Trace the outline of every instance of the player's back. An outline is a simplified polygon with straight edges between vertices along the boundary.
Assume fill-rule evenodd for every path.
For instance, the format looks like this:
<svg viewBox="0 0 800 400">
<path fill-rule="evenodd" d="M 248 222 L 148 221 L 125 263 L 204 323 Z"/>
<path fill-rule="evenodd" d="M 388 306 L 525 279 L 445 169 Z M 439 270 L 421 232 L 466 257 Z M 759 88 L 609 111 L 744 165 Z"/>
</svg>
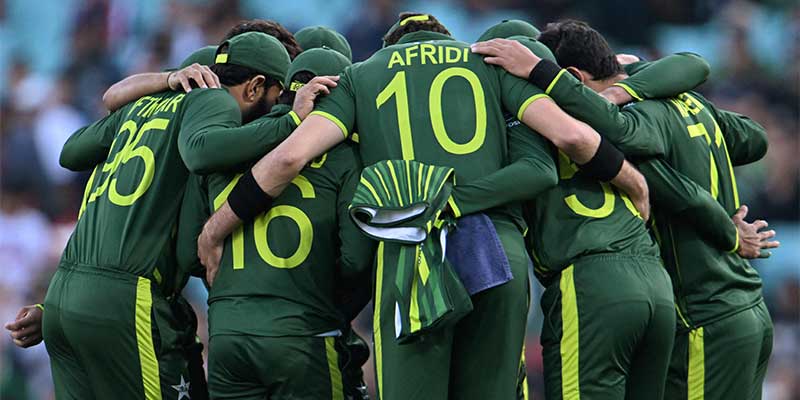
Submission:
<svg viewBox="0 0 800 400">
<path fill-rule="evenodd" d="M 113 141 L 105 161 L 96 166 L 86 186 L 79 219 L 62 258 L 62 263 L 86 267 L 115 270 L 160 280 L 159 268 L 169 255 L 172 236 L 188 172 L 178 151 L 177 138 L 181 123 L 185 93 L 164 92 L 140 98 L 109 115 L 102 129 L 113 129 Z"/>
<path fill-rule="evenodd" d="M 483 58 L 470 52 L 469 44 L 454 40 L 448 36 L 431 32 L 415 32 L 406 35 L 396 44 L 378 51 L 369 59 L 346 70 L 344 77 L 347 81 L 345 85 L 355 99 L 355 124 L 358 130 L 361 154 L 365 165 L 388 159 L 411 159 L 430 164 L 455 167 L 458 184 L 492 173 L 502 167 L 506 151 L 506 136 L 501 99 L 522 96 L 527 93 L 523 90 L 503 90 L 515 83 L 520 89 L 526 85 L 522 80 L 502 82 L 507 73 L 484 63 Z M 517 107 L 509 107 L 516 112 L 520 105 L 509 101 Z"/>
<path fill-rule="evenodd" d="M 745 260 L 730 249 L 719 249 L 705 241 L 693 225 L 694 222 L 663 216 L 656 207 L 654 215 L 662 257 L 672 277 L 677 296 L 676 301 L 683 310 L 684 317 L 695 323 L 708 322 L 757 303 L 761 298 L 761 280 L 756 270 Z M 664 134 L 664 140 L 668 141 L 666 161 L 674 168 L 708 191 L 723 207 L 729 215 L 733 215 L 740 206 L 736 181 L 724 135 L 707 102 L 701 95 L 689 92 L 668 100 L 661 100 L 661 107 L 668 110 L 669 122 L 673 128 Z"/>
<path fill-rule="evenodd" d="M 343 241 L 352 246 L 351 240 L 362 239 L 358 250 L 369 250 L 370 244 L 366 237 L 343 237 L 343 224 L 351 224 L 353 233 L 358 233 L 348 216 L 347 207 L 357 184 L 361 165 L 353 144 L 343 143 L 309 164 L 274 201 L 271 209 L 238 229 L 226 241 L 219 272 L 209 295 L 211 334 L 253 334 L 263 336 L 309 336 L 340 328 L 344 321 L 334 301 L 336 286 L 342 284 L 342 269 L 350 267 L 352 263 L 343 256 L 340 249 Z M 208 202 L 214 209 L 222 205 L 241 174 L 215 174 L 206 178 Z M 365 257 L 364 269 L 371 263 L 371 257 Z"/>
</svg>

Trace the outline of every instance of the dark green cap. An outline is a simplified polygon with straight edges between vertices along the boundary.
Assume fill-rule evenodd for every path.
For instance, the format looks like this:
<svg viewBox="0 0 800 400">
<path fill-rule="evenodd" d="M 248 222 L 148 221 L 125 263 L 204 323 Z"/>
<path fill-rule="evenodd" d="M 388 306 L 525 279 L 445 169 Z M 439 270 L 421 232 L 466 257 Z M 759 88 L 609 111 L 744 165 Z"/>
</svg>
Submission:
<svg viewBox="0 0 800 400">
<path fill-rule="evenodd" d="M 275 37 L 259 32 L 248 32 L 236 36 L 224 42 L 218 47 L 215 58 L 215 64 L 229 64 L 247 67 L 278 80 L 282 81 L 285 76 L 290 64 L 290 58 L 284 46 Z"/>
<path fill-rule="evenodd" d="M 536 27 L 529 23 L 521 20 L 503 20 L 502 22 L 491 27 L 482 34 L 478 40 L 479 41 L 485 41 L 497 38 L 508 38 L 512 36 L 523 36 L 535 39 L 540 35 L 540 31 Z"/>
<path fill-rule="evenodd" d="M 326 47 L 306 50 L 296 57 L 290 66 L 285 79 L 284 87 L 294 92 L 301 87 L 304 83 L 296 82 L 290 81 L 298 72 L 307 71 L 316 76 L 333 75 L 339 75 L 346 67 L 351 65 L 351 61 L 339 52 Z"/>
<path fill-rule="evenodd" d="M 349 43 L 343 35 L 332 29 L 322 26 L 309 26 L 297 31 L 294 36 L 304 51 L 316 48 L 327 47 L 337 51 L 343 55 L 352 62 L 352 51 Z"/>
<path fill-rule="evenodd" d="M 183 60 L 178 69 L 182 69 L 187 67 L 192 64 L 197 63 L 206 66 L 210 66 L 214 64 L 214 60 L 217 48 L 218 46 L 210 45 L 199 49 L 192 53 L 187 58 Z"/>
<path fill-rule="evenodd" d="M 511 36 L 507 38 L 510 40 L 515 40 L 526 46 L 528 48 L 537 56 L 541 58 L 556 62 L 556 58 L 550 49 L 545 45 L 537 40 L 531 38 L 526 36 Z"/>
</svg>

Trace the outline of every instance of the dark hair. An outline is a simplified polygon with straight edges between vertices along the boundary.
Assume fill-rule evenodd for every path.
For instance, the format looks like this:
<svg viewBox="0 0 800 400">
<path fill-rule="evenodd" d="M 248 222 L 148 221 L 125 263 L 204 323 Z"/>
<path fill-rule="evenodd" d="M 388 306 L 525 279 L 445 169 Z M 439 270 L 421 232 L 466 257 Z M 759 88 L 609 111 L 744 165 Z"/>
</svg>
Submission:
<svg viewBox="0 0 800 400">
<path fill-rule="evenodd" d="M 274 21 L 260 19 L 244 20 L 236 25 L 228 31 L 222 41 L 226 41 L 240 34 L 250 32 L 260 32 L 274 37 L 282 43 L 288 52 L 290 59 L 293 59 L 302 52 L 302 48 L 295 39 L 294 35 L 280 24 Z"/>
<path fill-rule="evenodd" d="M 428 31 L 442 33 L 447 35 L 451 34 L 443 24 L 439 22 L 437 18 L 429 14 L 409 12 L 404 12 L 399 15 L 398 20 L 402 21 L 407 18 L 417 16 L 428 15 L 428 19 L 423 21 L 409 21 L 404 25 L 400 26 L 396 29 L 386 34 L 383 39 L 387 46 L 396 44 L 402 36 L 409 33 L 419 31 Z"/>
<path fill-rule="evenodd" d="M 281 104 L 292 105 L 295 98 L 296 92 L 289 90 L 289 88 L 284 88 L 284 89 L 276 103 Z M 311 80 L 316 76 L 312 72 L 306 71 L 299 71 L 291 78 L 290 83 L 295 81 L 303 83 L 307 83 Z"/>
<path fill-rule="evenodd" d="M 590 73 L 597 80 L 603 80 L 620 74 L 624 71 L 616 58 L 616 54 L 602 35 L 584 22 L 575 20 L 566 20 L 548 24 L 537 39 L 547 46 L 554 54 L 559 64 L 564 67 L 572 66 Z"/>
</svg>

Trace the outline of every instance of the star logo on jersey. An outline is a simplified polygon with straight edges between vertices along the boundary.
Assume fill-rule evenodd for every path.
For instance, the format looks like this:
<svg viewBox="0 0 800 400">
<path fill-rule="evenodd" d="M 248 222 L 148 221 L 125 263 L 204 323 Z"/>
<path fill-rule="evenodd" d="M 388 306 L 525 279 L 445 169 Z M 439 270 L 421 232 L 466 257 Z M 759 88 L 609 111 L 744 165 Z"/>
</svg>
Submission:
<svg viewBox="0 0 800 400">
<path fill-rule="evenodd" d="M 190 382 L 186 382 L 183 376 L 181 374 L 181 381 L 179 385 L 172 385 L 171 387 L 177 391 L 178 395 L 177 400 L 183 400 L 184 398 L 191 399 L 189 393 L 190 386 Z"/>
</svg>

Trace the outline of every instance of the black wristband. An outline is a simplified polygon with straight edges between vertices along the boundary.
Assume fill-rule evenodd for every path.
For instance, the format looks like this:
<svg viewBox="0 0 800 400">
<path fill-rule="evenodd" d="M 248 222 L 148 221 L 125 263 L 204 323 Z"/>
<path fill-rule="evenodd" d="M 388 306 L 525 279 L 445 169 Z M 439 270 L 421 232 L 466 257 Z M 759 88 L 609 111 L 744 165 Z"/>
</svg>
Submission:
<svg viewBox="0 0 800 400">
<path fill-rule="evenodd" d="M 615 178 L 621 169 L 625 159 L 624 154 L 620 151 L 611 143 L 601 136 L 601 141 L 595 154 L 587 163 L 580 165 L 580 169 L 590 177 L 603 182 L 607 182 Z"/>
<path fill-rule="evenodd" d="M 241 221 L 248 222 L 254 220 L 257 216 L 271 208 L 273 199 L 260 188 L 253 175 L 252 170 L 248 170 L 240 179 L 229 195 L 227 200 L 232 210 Z"/>
<path fill-rule="evenodd" d="M 551 84 L 561 70 L 560 66 L 554 62 L 546 59 L 543 59 L 532 69 L 527 81 L 533 84 L 544 90 Z"/>
</svg>

